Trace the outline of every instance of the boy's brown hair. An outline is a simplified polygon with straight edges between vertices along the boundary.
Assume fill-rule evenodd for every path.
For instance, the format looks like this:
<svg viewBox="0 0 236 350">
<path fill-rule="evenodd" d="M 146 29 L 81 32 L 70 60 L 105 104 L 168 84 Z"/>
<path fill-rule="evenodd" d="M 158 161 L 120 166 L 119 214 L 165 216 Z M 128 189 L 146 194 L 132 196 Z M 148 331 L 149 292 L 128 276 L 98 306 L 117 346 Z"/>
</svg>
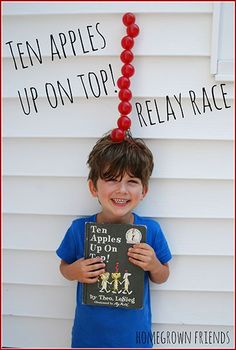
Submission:
<svg viewBox="0 0 236 350">
<path fill-rule="evenodd" d="M 137 138 L 133 139 L 130 134 L 128 138 L 121 142 L 115 142 L 111 140 L 110 135 L 106 135 L 99 139 L 89 155 L 87 163 L 90 169 L 88 177 L 88 180 L 91 179 L 96 187 L 98 177 L 104 180 L 121 179 L 124 175 L 126 171 L 130 176 L 139 178 L 144 186 L 148 186 L 148 181 L 151 175 L 154 166 L 152 153 L 143 140 Z"/>
</svg>

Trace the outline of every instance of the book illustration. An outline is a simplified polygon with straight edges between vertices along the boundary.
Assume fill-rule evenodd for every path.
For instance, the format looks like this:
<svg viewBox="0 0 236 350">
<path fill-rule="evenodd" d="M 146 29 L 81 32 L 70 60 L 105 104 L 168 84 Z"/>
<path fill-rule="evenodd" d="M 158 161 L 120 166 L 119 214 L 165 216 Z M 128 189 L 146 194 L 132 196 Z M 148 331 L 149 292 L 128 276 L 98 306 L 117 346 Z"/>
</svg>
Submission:
<svg viewBox="0 0 236 350">
<path fill-rule="evenodd" d="M 101 274 L 98 281 L 98 284 L 101 284 L 101 289 L 99 289 L 99 292 L 104 292 L 104 291 L 109 294 L 110 290 L 108 290 L 108 284 L 111 284 L 111 282 L 108 282 L 108 281 L 110 274 L 109 272 L 105 272 Z"/>
<path fill-rule="evenodd" d="M 144 282 L 144 271 L 139 267 L 130 262 L 127 254 L 130 247 L 135 244 L 146 241 L 146 226 L 141 225 L 121 224 L 108 224 L 86 223 L 85 238 L 85 258 L 91 258 L 100 256 L 106 265 L 105 272 L 100 275 L 96 283 L 83 285 L 83 303 L 95 306 L 104 306 L 128 308 L 142 308 L 143 304 Z"/>
<path fill-rule="evenodd" d="M 130 283 L 129 278 L 132 274 L 127 272 L 128 271 L 126 271 L 123 277 L 123 282 L 121 283 L 124 283 L 124 289 L 122 293 L 125 294 L 130 294 L 134 291 L 131 290 L 130 292 L 129 287 Z"/>
<path fill-rule="evenodd" d="M 108 272 L 104 272 L 104 273 L 100 275 L 98 282 L 99 290 L 99 292 L 104 292 L 109 293 L 112 289 L 108 289 L 108 285 L 112 285 L 113 286 L 112 291 L 112 293 L 123 294 L 130 294 L 134 291 L 128 289 L 130 284 L 129 278 L 132 274 L 125 270 L 125 272 L 123 276 L 122 283 L 120 280 L 122 276 L 120 272 L 118 271 L 118 267 L 119 263 L 116 263 L 116 271 L 111 274 L 112 281 L 110 283 L 109 281 L 110 273 Z M 123 287 L 118 287 L 121 286 Z"/>
<path fill-rule="evenodd" d="M 113 288 L 112 293 L 118 293 L 119 291 L 119 286 L 120 282 L 119 279 L 121 278 L 121 274 L 118 270 L 119 263 L 117 262 L 115 266 L 115 270 L 117 271 L 113 272 L 112 273 L 111 275 L 112 279 L 112 283 L 111 281 Z"/>
<path fill-rule="evenodd" d="M 141 231 L 136 228 L 133 228 L 129 229 L 126 233 L 126 241 L 127 243 L 136 244 L 141 242 L 142 236 Z"/>
</svg>

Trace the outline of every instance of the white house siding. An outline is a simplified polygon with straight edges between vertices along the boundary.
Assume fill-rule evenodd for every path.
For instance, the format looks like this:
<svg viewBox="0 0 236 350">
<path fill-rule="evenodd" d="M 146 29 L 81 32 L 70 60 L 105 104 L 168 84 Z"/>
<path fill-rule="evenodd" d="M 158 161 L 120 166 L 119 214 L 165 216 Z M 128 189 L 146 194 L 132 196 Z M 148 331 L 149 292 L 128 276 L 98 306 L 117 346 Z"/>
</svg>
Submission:
<svg viewBox="0 0 236 350">
<path fill-rule="evenodd" d="M 210 111 L 200 115 L 194 115 L 189 99 L 188 90 L 196 91 L 197 104 L 202 105 L 202 86 L 210 93 L 213 84 L 217 85 L 217 104 L 224 106 L 219 84 L 225 84 L 227 106 L 233 106 L 233 82 L 228 73 L 226 81 L 212 75 L 210 69 L 212 62 L 217 59 L 216 46 L 222 48 L 222 41 L 226 40 L 228 49 L 234 40 L 229 36 L 217 39 L 222 32 L 216 17 L 216 2 L 111 2 L 9 3 L 5 1 L 3 5 L 3 158 L 3 346 L 14 347 L 69 347 L 75 300 L 75 284 L 64 280 L 58 272 L 58 260 L 54 252 L 73 218 L 93 213 L 98 209 L 97 203 L 89 196 L 86 183 L 86 158 L 97 138 L 116 125 L 118 100 L 111 81 L 108 87 L 109 94 L 96 98 L 90 96 L 86 99 L 82 89 L 76 89 L 73 104 L 68 99 L 56 109 L 50 109 L 42 87 L 45 82 L 66 81 L 67 76 L 76 85 L 76 74 L 103 69 L 108 72 L 108 64 L 112 65 L 115 80 L 120 76 L 120 40 L 124 33 L 121 17 L 127 11 L 135 12 L 141 31 L 134 48 L 136 74 L 132 79 L 133 105 L 132 135 L 144 138 L 154 153 L 156 166 L 150 182 L 150 192 L 136 212 L 160 220 L 174 256 L 170 264 L 171 276 L 164 285 L 151 285 L 153 313 L 154 347 L 165 348 L 187 347 L 208 348 L 233 348 L 233 175 L 233 107 Z M 68 58 L 51 62 L 49 46 L 46 39 L 50 34 L 75 30 L 99 22 L 100 29 L 106 39 L 106 49 L 74 57 L 70 51 Z M 36 37 L 39 41 L 43 56 L 43 64 L 34 63 L 33 67 L 15 70 L 8 47 L 4 43 L 10 40 L 17 42 L 33 41 Z M 185 116 L 159 123 L 153 111 L 155 98 L 163 116 L 165 111 L 166 95 L 172 97 L 181 93 Z M 17 91 L 30 86 L 37 86 L 39 112 L 25 117 L 20 107 Z M 135 110 L 135 101 L 144 106 L 147 99 L 155 125 L 140 126 Z M 219 20 L 222 13 L 230 18 L 234 15 L 229 10 L 219 12 Z M 139 341 L 146 341 L 141 333 Z M 212 338 L 217 335 L 219 344 Z"/>
</svg>

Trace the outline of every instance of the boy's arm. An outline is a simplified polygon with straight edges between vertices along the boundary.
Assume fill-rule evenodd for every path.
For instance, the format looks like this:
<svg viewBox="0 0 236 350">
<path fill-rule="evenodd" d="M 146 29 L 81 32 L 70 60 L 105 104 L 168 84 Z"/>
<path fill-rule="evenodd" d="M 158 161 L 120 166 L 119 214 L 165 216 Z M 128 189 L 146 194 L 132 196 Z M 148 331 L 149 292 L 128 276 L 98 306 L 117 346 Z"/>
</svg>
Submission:
<svg viewBox="0 0 236 350">
<path fill-rule="evenodd" d="M 163 264 L 160 262 L 156 256 L 155 252 L 151 246 L 145 243 L 135 244 L 132 248 L 129 248 L 128 254 L 130 262 L 142 268 L 144 271 L 148 271 L 151 281 L 155 283 L 162 283 L 166 281 L 168 279 L 169 275 L 169 268 L 168 264 Z"/>
<path fill-rule="evenodd" d="M 163 283 L 168 280 L 169 274 L 169 266 L 166 262 L 166 264 L 161 264 L 159 260 L 157 259 L 159 264 L 158 265 L 160 266 L 156 266 L 152 271 L 149 271 L 149 275 L 152 282 L 157 283 Z"/>
<path fill-rule="evenodd" d="M 103 272 L 105 272 L 105 268 L 104 270 L 105 265 L 102 261 L 100 257 L 99 257 L 87 259 L 82 258 L 80 259 L 71 264 L 66 263 L 65 261 L 61 260 L 60 269 L 61 272 L 64 277 L 69 280 L 72 281 L 76 280 L 82 283 L 95 283 Z"/>
</svg>

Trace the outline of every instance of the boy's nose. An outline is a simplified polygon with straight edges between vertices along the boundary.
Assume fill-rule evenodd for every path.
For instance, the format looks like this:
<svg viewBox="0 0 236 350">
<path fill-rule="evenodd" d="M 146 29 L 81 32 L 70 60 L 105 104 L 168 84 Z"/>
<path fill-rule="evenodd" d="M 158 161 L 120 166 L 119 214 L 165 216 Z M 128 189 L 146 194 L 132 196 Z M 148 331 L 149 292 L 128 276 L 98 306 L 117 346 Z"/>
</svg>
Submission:
<svg viewBox="0 0 236 350">
<path fill-rule="evenodd" d="M 127 193 L 127 187 L 125 183 L 121 181 L 117 183 L 118 187 L 117 186 L 117 191 L 123 193 Z"/>
</svg>

